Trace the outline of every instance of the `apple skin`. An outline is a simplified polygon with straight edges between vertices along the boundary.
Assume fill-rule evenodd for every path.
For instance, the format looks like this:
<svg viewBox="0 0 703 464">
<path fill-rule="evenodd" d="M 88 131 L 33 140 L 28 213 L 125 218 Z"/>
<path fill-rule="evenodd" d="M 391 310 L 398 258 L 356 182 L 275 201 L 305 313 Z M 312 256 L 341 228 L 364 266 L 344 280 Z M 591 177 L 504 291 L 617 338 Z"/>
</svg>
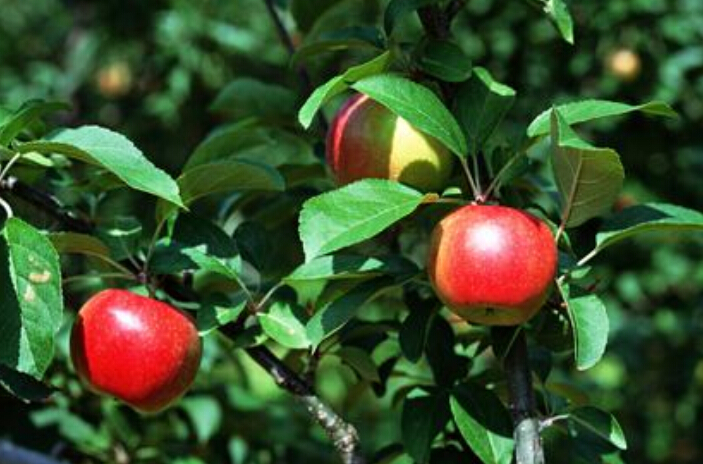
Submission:
<svg viewBox="0 0 703 464">
<path fill-rule="evenodd" d="M 200 340 L 195 324 L 189 315 L 165 303 L 120 289 L 107 289 L 95 295 L 85 303 L 78 313 L 71 335 L 71 357 L 75 368 L 80 377 L 96 392 L 113 396 L 142 412 L 151 413 L 162 410 L 181 396 L 192 383 L 199 367 L 202 349 Z"/>
<path fill-rule="evenodd" d="M 342 185 L 366 178 L 377 178 L 395 180 L 425 191 L 437 191 L 443 188 L 451 174 L 454 160 L 453 155 L 437 140 L 421 132 L 381 104 L 362 94 L 357 94 L 348 99 L 336 115 L 327 136 L 326 151 L 327 162 L 335 176 L 338 184 Z"/>
<path fill-rule="evenodd" d="M 507 326 L 520 324 L 531 318 L 545 302 L 551 288 L 557 265 L 557 251 L 553 236 L 548 226 L 542 221 L 528 213 L 505 206 L 471 204 L 452 212 L 437 224 L 432 234 L 428 264 L 428 271 L 431 283 L 441 301 L 451 310 L 469 322 L 482 324 Z"/>
</svg>

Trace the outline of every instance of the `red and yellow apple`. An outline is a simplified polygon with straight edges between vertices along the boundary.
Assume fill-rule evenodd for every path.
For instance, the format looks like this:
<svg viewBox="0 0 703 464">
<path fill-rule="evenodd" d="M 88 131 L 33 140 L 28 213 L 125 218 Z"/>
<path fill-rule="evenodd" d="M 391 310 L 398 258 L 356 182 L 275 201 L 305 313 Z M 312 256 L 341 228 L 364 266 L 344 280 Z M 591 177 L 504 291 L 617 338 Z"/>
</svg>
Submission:
<svg viewBox="0 0 703 464">
<path fill-rule="evenodd" d="M 107 289 L 95 295 L 85 303 L 78 313 L 71 335 L 71 356 L 75 368 L 80 377 L 96 392 L 113 396 L 142 412 L 155 412 L 163 409 L 180 397 L 191 385 L 197 372 L 201 357 L 201 342 L 195 324 L 189 315 L 165 303 L 120 289 Z"/>
<path fill-rule="evenodd" d="M 542 221 L 529 213 L 513 208 L 495 205 L 479 205 L 471 204 L 452 212 L 437 224 L 432 234 L 428 265 L 428 271 L 431 283 L 441 301 L 451 310 L 469 322 L 490 325 L 517 325 L 531 318 L 541 307 L 548 296 L 556 270 L 557 262 L 557 251 L 553 236 L 548 226 Z"/>
<path fill-rule="evenodd" d="M 453 156 L 442 144 L 432 137 L 423 133 L 381 104 L 363 94 L 358 94 L 351 97 L 337 113 L 328 132 L 326 150 L 327 161 L 338 183 L 342 185 L 366 178 L 377 178 L 395 180 L 425 191 L 438 191 L 444 187 L 451 174 L 453 163 Z"/>
</svg>

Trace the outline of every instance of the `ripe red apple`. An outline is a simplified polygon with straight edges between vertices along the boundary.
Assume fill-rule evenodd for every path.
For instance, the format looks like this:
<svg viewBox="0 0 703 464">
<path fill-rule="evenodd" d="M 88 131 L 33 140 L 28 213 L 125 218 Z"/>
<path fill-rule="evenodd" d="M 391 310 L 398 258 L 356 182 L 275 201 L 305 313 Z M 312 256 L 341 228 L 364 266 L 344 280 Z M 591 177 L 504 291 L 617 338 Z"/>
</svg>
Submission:
<svg viewBox="0 0 703 464">
<path fill-rule="evenodd" d="M 357 94 L 350 98 L 337 113 L 328 132 L 326 148 L 327 161 L 333 172 L 338 183 L 342 185 L 366 178 L 378 178 L 396 180 L 425 191 L 436 191 L 442 189 L 451 174 L 453 163 L 453 157 L 449 151 L 435 139 L 421 132 L 381 104 L 362 94 Z"/>
<path fill-rule="evenodd" d="M 547 297 L 556 271 L 557 253 L 555 242 L 550 230 L 544 222 L 530 214 L 510 207 L 489 205 L 467 205 L 453 212 L 440 221 L 433 231 L 431 242 L 428 267 L 429 277 L 438 296 L 446 306 L 469 322 L 491 325 L 517 325 L 529 319 L 540 309 Z"/>
<path fill-rule="evenodd" d="M 155 412 L 163 409 L 183 394 L 191 384 L 197 372 L 201 356 L 201 342 L 193 319 L 185 313 L 165 303 L 120 289 L 107 289 L 95 295 L 85 303 L 78 313 L 71 335 L 71 357 L 77 373 L 95 391 L 113 396 L 143 412 Z"/>
</svg>

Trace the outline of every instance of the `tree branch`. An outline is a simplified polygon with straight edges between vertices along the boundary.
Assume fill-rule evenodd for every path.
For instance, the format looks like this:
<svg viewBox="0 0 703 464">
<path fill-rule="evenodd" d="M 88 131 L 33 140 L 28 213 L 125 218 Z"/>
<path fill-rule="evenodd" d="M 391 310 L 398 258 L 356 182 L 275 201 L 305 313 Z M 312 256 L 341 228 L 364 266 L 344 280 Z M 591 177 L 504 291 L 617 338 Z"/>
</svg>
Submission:
<svg viewBox="0 0 703 464">
<path fill-rule="evenodd" d="M 510 404 L 514 425 L 514 437 L 516 445 L 515 451 L 517 464 L 544 464 L 545 461 L 540 434 L 540 425 L 535 413 L 536 409 L 531 373 L 529 368 L 528 351 L 525 333 L 521 328 L 501 328 L 497 330 L 509 331 L 517 330 L 514 340 L 504 358 L 504 368 L 506 372 Z"/>
<path fill-rule="evenodd" d="M 344 464 L 364 464 L 365 460 L 361 452 L 358 432 L 353 425 L 349 424 L 328 405 L 316 395 L 313 388 L 303 378 L 293 371 L 267 348 L 263 346 L 255 346 L 244 349 L 248 355 L 271 376 L 276 384 L 283 389 L 294 395 L 297 400 L 301 402 L 311 416 L 323 429 L 334 445 Z M 222 327 L 221 332 L 230 338 L 236 336 L 240 330 L 237 324 L 233 323 Z"/>
<path fill-rule="evenodd" d="M 4 179 L 0 180 L 0 190 L 5 190 L 14 196 L 23 200 L 31 204 L 63 224 L 71 230 L 82 233 L 88 233 L 93 229 L 93 225 L 87 219 L 81 218 L 64 208 L 62 204 L 53 196 L 22 182 L 15 177 L 10 176 Z"/>
<path fill-rule="evenodd" d="M 27 449 L 18 446 L 6 440 L 2 440 L 0 443 L 0 463 L 7 464 L 62 464 L 63 462 L 52 457 Z"/>
<path fill-rule="evenodd" d="M 291 37 L 280 18 L 274 6 L 273 0 L 264 0 L 267 10 L 276 30 L 280 40 L 286 49 L 291 59 L 295 55 L 296 49 Z M 304 93 L 307 95 L 311 94 L 313 90 L 312 80 L 309 73 L 304 65 L 300 64 L 297 68 L 299 79 L 303 87 Z M 328 129 L 328 124 L 323 114 L 319 111 L 316 116 L 323 131 L 326 132 Z"/>
</svg>

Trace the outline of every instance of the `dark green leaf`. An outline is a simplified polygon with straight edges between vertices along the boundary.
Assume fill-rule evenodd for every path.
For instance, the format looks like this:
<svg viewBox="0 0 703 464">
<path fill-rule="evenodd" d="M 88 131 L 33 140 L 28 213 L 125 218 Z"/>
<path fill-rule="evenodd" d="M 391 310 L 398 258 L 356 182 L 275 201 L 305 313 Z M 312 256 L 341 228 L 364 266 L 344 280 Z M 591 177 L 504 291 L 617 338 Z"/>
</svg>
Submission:
<svg viewBox="0 0 703 464">
<path fill-rule="evenodd" d="M 365 179 L 309 199 L 304 203 L 300 217 L 299 231 L 305 252 L 306 262 L 320 256 L 360 242 L 374 236 L 402 218 L 413 212 L 423 201 L 423 195 L 415 190 L 396 182 L 378 179 Z"/>
<path fill-rule="evenodd" d="M 421 7 L 439 3 L 441 0 L 391 0 L 388 4 L 384 13 L 384 27 L 386 34 L 390 36 L 398 21 L 403 18 L 403 17 L 412 13 Z"/>
<path fill-rule="evenodd" d="M 596 435 L 600 438 L 607 441 L 621 450 L 627 449 L 627 443 L 622 429 L 614 416 L 606 412 L 591 406 L 586 406 L 572 410 L 569 414 L 570 420 L 580 429 L 585 430 Z"/>
<path fill-rule="evenodd" d="M 379 370 L 369 353 L 363 349 L 352 346 L 346 346 L 339 349 L 335 354 L 340 357 L 341 360 L 355 371 L 365 380 L 371 382 L 380 382 Z"/>
<path fill-rule="evenodd" d="M 220 327 L 236 320 L 246 308 L 247 304 L 246 298 L 241 292 L 239 298 L 232 302 L 226 301 L 211 301 L 207 302 L 201 307 L 197 313 L 197 326 L 200 335 L 204 336 Z"/>
<path fill-rule="evenodd" d="M 378 52 L 382 51 L 385 47 L 384 38 L 381 32 L 375 26 L 361 26 L 356 25 L 345 27 L 323 33 L 313 40 L 306 40 L 303 45 L 298 48 L 291 58 L 291 66 L 298 67 L 300 63 L 322 53 L 329 53 L 352 49 L 370 50 Z"/>
<path fill-rule="evenodd" d="M 450 418 L 449 399 L 446 394 L 439 393 L 435 395 L 406 398 L 403 404 L 401 423 L 402 440 L 407 453 L 419 464 L 427 464 L 431 451 L 431 446 L 438 434 L 443 430 Z"/>
<path fill-rule="evenodd" d="M 486 69 L 478 67 L 473 69 L 473 74 L 470 80 L 463 84 L 459 89 L 455 102 L 455 114 L 465 133 L 469 144 L 470 154 L 475 155 L 480 150 L 511 107 L 515 98 L 515 91 L 506 85 L 496 82 Z"/>
<path fill-rule="evenodd" d="M 608 339 L 609 322 L 605 306 L 597 295 L 583 292 L 576 288 L 562 282 L 559 286 L 561 294 L 566 304 L 571 323 L 574 340 L 574 352 L 576 364 L 579 370 L 585 370 L 595 365 L 604 354 Z"/>
<path fill-rule="evenodd" d="M 297 96 L 295 92 L 285 87 L 260 81 L 249 77 L 242 77 L 234 80 L 223 88 L 212 103 L 210 109 L 214 111 L 230 114 L 237 118 L 252 116 L 264 118 L 289 117 L 294 114 Z"/>
<path fill-rule="evenodd" d="M 309 341 L 316 347 L 320 342 L 338 330 L 351 319 L 359 311 L 363 310 L 363 306 L 384 290 L 393 284 L 392 280 L 384 277 L 379 277 L 362 283 L 358 285 L 350 291 L 333 300 L 323 307 L 318 309 L 309 321 L 306 328 Z"/>
<path fill-rule="evenodd" d="M 0 363 L 0 385 L 16 397 L 24 401 L 31 402 L 44 401 L 56 391 L 48 385 L 38 381 L 32 377 L 14 370 Z"/>
<path fill-rule="evenodd" d="M 465 383 L 456 389 L 450 400 L 451 409 L 454 419 L 461 434 L 473 451 L 481 460 L 485 464 L 511 464 L 513 457 L 514 441 L 512 437 L 511 421 L 506 409 L 494 393 L 478 385 Z"/>
<path fill-rule="evenodd" d="M 59 257 L 48 238 L 28 224 L 16 218 L 10 218 L 5 222 L 0 239 L 0 341 L 0 363 L 38 379 L 42 377 L 52 360 L 54 352 L 54 341 L 62 322 L 63 306 Z"/>
<path fill-rule="evenodd" d="M 418 55 L 418 62 L 420 69 L 429 75 L 447 82 L 461 82 L 467 79 L 471 75 L 472 69 L 472 65 L 471 61 L 459 45 L 453 42 L 445 40 L 426 40 L 420 48 Z"/>
<path fill-rule="evenodd" d="M 556 108 L 568 125 L 571 125 L 607 117 L 617 116 L 637 111 L 647 114 L 668 117 L 677 117 L 677 113 L 666 103 L 658 101 L 654 101 L 638 105 L 631 105 L 617 102 L 602 100 L 586 100 L 557 106 Z M 529 126 L 527 130 L 528 136 L 533 137 L 549 134 L 550 130 L 550 115 L 553 109 L 548 109 L 540 114 Z"/>
<path fill-rule="evenodd" d="M 402 77 L 391 74 L 377 74 L 358 81 L 352 85 L 354 89 L 367 95 L 374 100 L 379 102 L 404 119 L 417 129 L 435 138 L 460 157 L 464 156 L 467 151 L 467 144 L 460 126 L 439 98 L 429 88 Z"/>
<path fill-rule="evenodd" d="M 624 179 L 624 171 L 618 155 L 614 150 L 591 147 L 576 135 L 556 109 L 552 117 L 552 141 L 553 149 L 552 164 L 558 188 L 562 198 L 563 208 L 563 220 L 567 227 L 574 227 L 582 224 L 589 219 L 602 214 L 609 210 L 616 199 Z"/>
<path fill-rule="evenodd" d="M 403 322 L 399 334 L 399 343 L 403 354 L 410 362 L 417 362 L 421 357 L 424 351 L 430 324 L 429 325 L 433 312 L 428 308 L 416 308 L 411 310 Z"/>
<path fill-rule="evenodd" d="M 233 237 L 236 243 L 240 255 L 243 259 L 251 264 L 259 271 L 264 271 L 268 269 L 273 257 L 273 245 L 266 229 L 260 223 L 249 221 L 245 221 L 236 227 Z"/>
<path fill-rule="evenodd" d="M 703 230 L 703 213 L 680 206 L 661 203 L 647 203 L 633 206 L 620 211 L 607 219 L 596 236 L 596 253 L 623 239 L 642 232 L 671 230 Z"/>
<path fill-rule="evenodd" d="M 11 115 L 0 123 L 0 146 L 6 146 L 26 128 L 38 119 L 46 115 L 60 111 L 65 111 L 70 110 L 71 106 L 67 103 L 63 102 L 47 102 L 39 100 L 32 100 L 25 103 Z"/>
</svg>

